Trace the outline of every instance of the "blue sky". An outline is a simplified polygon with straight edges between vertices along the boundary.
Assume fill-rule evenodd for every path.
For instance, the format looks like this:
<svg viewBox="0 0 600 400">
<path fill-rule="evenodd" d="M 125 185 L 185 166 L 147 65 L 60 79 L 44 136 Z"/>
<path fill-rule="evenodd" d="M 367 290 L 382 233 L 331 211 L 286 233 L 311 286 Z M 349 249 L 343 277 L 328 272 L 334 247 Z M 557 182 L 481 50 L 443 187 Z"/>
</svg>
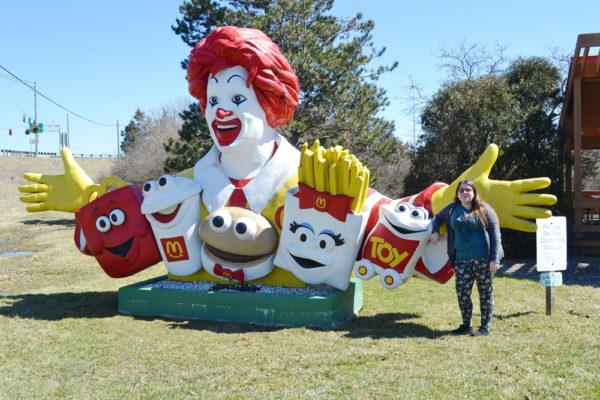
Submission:
<svg viewBox="0 0 600 400">
<path fill-rule="evenodd" d="M 190 50 L 170 28 L 179 14 L 178 7 L 182 0 L 141 1 L 137 0 L 74 1 L 61 0 L 49 1 L 6 1 L 0 3 L 0 65 L 31 84 L 35 81 L 40 92 L 77 114 L 106 126 L 89 122 L 70 114 L 69 121 L 71 147 L 75 153 L 115 154 L 117 147 L 117 120 L 122 127 L 128 123 L 136 109 L 155 110 L 171 103 L 194 100 L 188 95 L 184 72 L 179 62 L 186 57 Z M 564 54 L 573 52 L 578 34 L 600 32 L 598 1 L 578 1 L 575 7 L 559 1 L 442 1 L 413 2 L 381 0 L 358 1 L 337 0 L 333 10 L 334 15 L 349 17 L 358 12 L 375 22 L 374 41 L 377 47 L 387 47 L 382 65 L 398 61 L 399 67 L 381 79 L 378 84 L 387 90 L 390 103 L 383 116 L 396 122 L 396 134 L 405 141 L 413 143 L 412 117 L 403 111 L 410 106 L 406 101 L 409 78 L 422 85 L 426 94 L 433 94 L 446 75 L 438 68 L 440 47 L 452 48 L 463 42 L 478 42 L 492 49 L 496 42 L 508 46 L 507 56 L 549 56 L 552 48 L 560 48 Z M 5 70 L 0 70 L 0 149 L 31 150 L 30 137 L 24 135 L 23 115 L 34 117 L 34 92 L 9 77 Z M 37 107 L 38 121 L 48 125 L 60 125 L 61 131 L 66 131 L 67 112 L 38 95 Z M 53 152 L 58 150 L 58 134 L 49 132 L 40 135 L 39 150 Z M 10 127 L 14 135 L 7 135 Z"/>
</svg>

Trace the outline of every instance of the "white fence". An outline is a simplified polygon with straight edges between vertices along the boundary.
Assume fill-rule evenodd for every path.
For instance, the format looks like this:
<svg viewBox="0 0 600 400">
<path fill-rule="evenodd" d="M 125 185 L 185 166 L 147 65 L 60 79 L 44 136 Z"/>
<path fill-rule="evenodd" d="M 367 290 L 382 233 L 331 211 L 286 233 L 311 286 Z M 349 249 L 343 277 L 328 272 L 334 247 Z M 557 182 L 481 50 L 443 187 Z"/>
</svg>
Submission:
<svg viewBox="0 0 600 400">
<path fill-rule="evenodd" d="M 9 157 L 13 156 L 20 157 L 36 157 L 35 152 L 4 149 L 0 149 L 0 157 Z M 114 155 L 90 154 L 78 153 L 73 153 L 73 157 L 78 158 L 103 159 L 114 160 L 118 157 Z M 51 152 L 38 152 L 37 157 L 46 158 L 56 158 L 61 156 L 57 153 Z"/>
</svg>

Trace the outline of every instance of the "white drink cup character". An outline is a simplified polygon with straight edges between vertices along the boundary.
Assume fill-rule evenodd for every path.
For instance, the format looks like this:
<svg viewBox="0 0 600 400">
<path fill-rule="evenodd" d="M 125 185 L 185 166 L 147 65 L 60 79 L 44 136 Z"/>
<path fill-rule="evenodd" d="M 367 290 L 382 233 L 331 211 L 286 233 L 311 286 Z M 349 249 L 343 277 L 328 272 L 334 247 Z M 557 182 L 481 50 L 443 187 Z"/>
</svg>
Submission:
<svg viewBox="0 0 600 400">
<path fill-rule="evenodd" d="M 143 188 L 144 201 L 141 206 L 141 211 L 146 217 L 150 223 L 160 251 L 162 259 L 169 273 L 174 275 L 183 276 L 191 275 L 202 268 L 201 256 L 200 252 L 201 242 L 199 238 L 200 214 L 200 186 L 191 179 L 176 176 L 164 175 L 157 181 L 146 182 Z"/>
</svg>

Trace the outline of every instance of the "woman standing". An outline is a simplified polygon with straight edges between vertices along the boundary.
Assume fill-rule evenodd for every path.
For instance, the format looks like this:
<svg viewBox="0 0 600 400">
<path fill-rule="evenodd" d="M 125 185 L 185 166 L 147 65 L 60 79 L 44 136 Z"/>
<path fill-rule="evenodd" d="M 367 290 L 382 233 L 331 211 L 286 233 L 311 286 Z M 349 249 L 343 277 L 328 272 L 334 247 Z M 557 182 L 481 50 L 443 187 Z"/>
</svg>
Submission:
<svg viewBox="0 0 600 400">
<path fill-rule="evenodd" d="M 443 209 L 435 216 L 433 223 L 433 232 L 430 239 L 431 244 L 437 244 L 439 240 L 439 229 L 442 224 L 446 224 L 448 235 L 447 247 L 448 255 L 455 268 L 456 290 L 463 321 L 459 327 L 451 332 L 455 334 L 463 334 L 470 333 L 474 336 L 488 336 L 494 307 L 493 290 L 493 278 L 498 268 L 499 261 L 503 255 L 500 230 L 498 219 L 494 210 L 479 197 L 474 182 L 466 180 L 460 182 L 457 188 L 454 202 Z M 472 305 L 471 294 L 474 281 L 476 280 L 479 294 L 481 313 L 481 326 L 477 331 L 471 332 Z"/>
</svg>

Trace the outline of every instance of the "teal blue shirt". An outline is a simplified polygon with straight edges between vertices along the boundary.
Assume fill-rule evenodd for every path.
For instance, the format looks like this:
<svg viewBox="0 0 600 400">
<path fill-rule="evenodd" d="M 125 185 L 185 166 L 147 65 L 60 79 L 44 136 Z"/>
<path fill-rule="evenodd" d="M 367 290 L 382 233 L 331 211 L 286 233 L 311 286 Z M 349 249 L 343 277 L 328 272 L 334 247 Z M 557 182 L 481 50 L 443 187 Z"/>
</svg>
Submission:
<svg viewBox="0 0 600 400">
<path fill-rule="evenodd" d="M 450 225 L 454 232 L 455 236 L 454 246 L 456 251 L 456 259 L 470 259 L 487 258 L 489 253 L 488 246 L 483 227 L 480 224 L 476 217 L 467 215 L 469 211 L 459 204 L 452 210 L 450 221 Z"/>
</svg>

